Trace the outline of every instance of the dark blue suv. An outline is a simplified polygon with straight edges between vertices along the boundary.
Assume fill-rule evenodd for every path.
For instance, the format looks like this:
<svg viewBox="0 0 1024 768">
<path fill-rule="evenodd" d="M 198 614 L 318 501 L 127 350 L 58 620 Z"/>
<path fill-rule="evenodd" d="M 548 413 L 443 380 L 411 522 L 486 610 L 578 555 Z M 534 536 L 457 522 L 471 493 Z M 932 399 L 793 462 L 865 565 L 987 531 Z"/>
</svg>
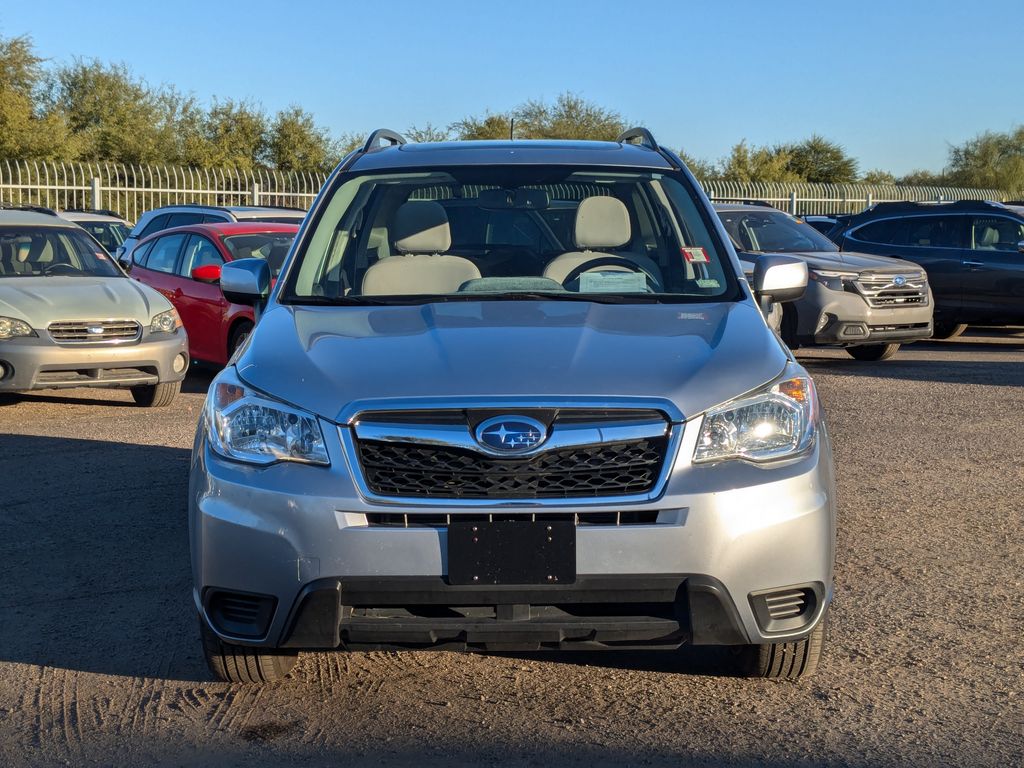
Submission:
<svg viewBox="0 0 1024 768">
<path fill-rule="evenodd" d="M 951 338 L 961 334 L 968 324 L 1007 325 L 1024 324 L 1024 206 L 986 201 L 959 201 L 952 203 L 880 203 L 840 224 L 829 235 L 842 249 L 894 257 L 916 262 L 925 268 L 935 299 L 934 338 Z"/>
</svg>

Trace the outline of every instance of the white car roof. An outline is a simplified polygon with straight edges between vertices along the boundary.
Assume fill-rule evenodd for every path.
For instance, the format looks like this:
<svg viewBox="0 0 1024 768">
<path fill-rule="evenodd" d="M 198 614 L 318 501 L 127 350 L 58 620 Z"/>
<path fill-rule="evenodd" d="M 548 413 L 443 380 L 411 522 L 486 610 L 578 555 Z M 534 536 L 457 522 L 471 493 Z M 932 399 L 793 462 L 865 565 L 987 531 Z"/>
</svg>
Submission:
<svg viewBox="0 0 1024 768">
<path fill-rule="evenodd" d="M 58 216 L 72 222 L 87 221 L 102 221 L 119 222 L 130 226 L 127 220 L 119 217 L 102 214 L 83 212 L 74 212 L 62 211 L 57 213 Z"/>
</svg>

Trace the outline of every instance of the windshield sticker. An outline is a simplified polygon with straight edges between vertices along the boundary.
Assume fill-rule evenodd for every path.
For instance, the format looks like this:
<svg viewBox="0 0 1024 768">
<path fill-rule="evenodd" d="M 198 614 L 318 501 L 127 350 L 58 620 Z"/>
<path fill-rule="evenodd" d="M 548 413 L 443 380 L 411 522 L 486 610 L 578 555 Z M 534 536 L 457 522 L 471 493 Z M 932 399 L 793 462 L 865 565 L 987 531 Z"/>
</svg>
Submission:
<svg viewBox="0 0 1024 768">
<path fill-rule="evenodd" d="M 584 272 L 580 277 L 580 284 L 579 293 L 620 293 L 647 292 L 647 279 L 644 274 L 632 272 L 595 272 Z"/>
<path fill-rule="evenodd" d="M 708 255 L 703 247 L 684 247 L 682 250 L 685 260 L 692 263 L 708 263 L 709 261 Z"/>
<path fill-rule="evenodd" d="M 705 320 L 707 316 L 703 313 L 695 312 L 679 312 L 678 315 L 678 319 L 683 320 Z"/>
<path fill-rule="evenodd" d="M 709 278 L 704 278 L 702 279 L 697 279 L 696 282 L 698 287 L 705 288 L 719 288 L 720 284 L 717 279 Z"/>
</svg>

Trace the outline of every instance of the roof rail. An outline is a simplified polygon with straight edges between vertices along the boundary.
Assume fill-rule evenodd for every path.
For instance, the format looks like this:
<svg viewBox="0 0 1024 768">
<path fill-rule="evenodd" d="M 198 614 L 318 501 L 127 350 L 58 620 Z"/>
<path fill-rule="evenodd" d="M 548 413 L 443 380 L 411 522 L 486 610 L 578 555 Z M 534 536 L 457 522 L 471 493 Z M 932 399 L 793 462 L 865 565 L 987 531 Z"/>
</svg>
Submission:
<svg viewBox="0 0 1024 768">
<path fill-rule="evenodd" d="M 397 132 L 387 129 L 377 129 L 370 134 L 362 146 L 360 152 L 365 153 L 380 149 L 379 142 L 382 140 L 387 141 L 389 146 L 396 146 L 403 145 L 407 143 L 406 139 Z"/>
<path fill-rule="evenodd" d="M 110 209 L 99 209 L 91 208 L 77 207 L 75 208 L 68 208 L 63 210 L 64 213 L 86 213 L 91 214 L 104 215 L 119 218 L 124 218 L 117 212 Z"/>
<path fill-rule="evenodd" d="M 732 197 L 715 197 L 712 201 L 712 203 L 725 203 L 749 205 L 754 206 L 770 208 L 775 208 L 775 206 L 768 202 L 763 200 L 755 199 Z"/>
<path fill-rule="evenodd" d="M 891 212 L 902 211 L 919 211 L 931 208 L 941 208 L 945 210 L 970 210 L 975 209 L 980 205 L 986 205 L 998 208 L 1005 207 L 1003 203 L 996 201 L 975 199 L 973 200 L 939 201 L 900 201 L 875 203 L 869 210 L 874 211 L 887 211 Z"/>
<path fill-rule="evenodd" d="M 633 127 L 620 134 L 616 140 L 619 143 L 628 143 L 640 145 L 656 151 L 660 151 L 660 147 L 649 130 L 642 127 Z"/>
<path fill-rule="evenodd" d="M 27 204 L 14 204 L 4 201 L 0 201 L 0 210 L 15 210 L 40 213 L 53 216 L 57 216 L 56 211 L 50 208 L 42 206 Z"/>
</svg>

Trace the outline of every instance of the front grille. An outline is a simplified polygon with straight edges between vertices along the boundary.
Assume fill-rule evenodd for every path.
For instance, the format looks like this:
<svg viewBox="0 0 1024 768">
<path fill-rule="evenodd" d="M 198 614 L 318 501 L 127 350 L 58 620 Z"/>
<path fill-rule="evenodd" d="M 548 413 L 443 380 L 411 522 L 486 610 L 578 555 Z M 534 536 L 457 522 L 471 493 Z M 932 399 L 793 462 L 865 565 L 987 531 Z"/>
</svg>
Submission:
<svg viewBox="0 0 1024 768">
<path fill-rule="evenodd" d="M 57 322 L 50 324 L 48 328 L 51 338 L 60 343 L 121 343 L 138 339 L 141 334 L 141 325 L 133 320 L 109 320 L 106 321 Z"/>
<path fill-rule="evenodd" d="M 545 451 L 525 458 L 496 458 L 467 449 L 356 439 L 357 451 L 367 485 L 373 493 L 384 496 L 469 499 L 504 499 L 598 497 L 646 493 L 653 489 L 659 477 L 668 446 L 668 438 L 664 436 L 617 443 L 604 443 Z"/>
<path fill-rule="evenodd" d="M 927 304 L 927 280 L 922 276 L 906 277 L 906 282 L 902 285 L 896 285 L 893 281 L 894 275 L 862 275 L 854 284 L 871 307 L 885 308 L 907 306 L 919 306 Z"/>
<path fill-rule="evenodd" d="M 634 511 L 589 512 L 572 514 L 522 513 L 487 513 L 479 514 L 463 513 L 454 515 L 446 513 L 366 513 L 367 525 L 371 527 L 431 528 L 445 528 L 453 521 L 486 523 L 510 521 L 571 521 L 577 526 L 621 526 L 654 525 L 658 523 L 658 510 L 653 510 Z"/>
</svg>

